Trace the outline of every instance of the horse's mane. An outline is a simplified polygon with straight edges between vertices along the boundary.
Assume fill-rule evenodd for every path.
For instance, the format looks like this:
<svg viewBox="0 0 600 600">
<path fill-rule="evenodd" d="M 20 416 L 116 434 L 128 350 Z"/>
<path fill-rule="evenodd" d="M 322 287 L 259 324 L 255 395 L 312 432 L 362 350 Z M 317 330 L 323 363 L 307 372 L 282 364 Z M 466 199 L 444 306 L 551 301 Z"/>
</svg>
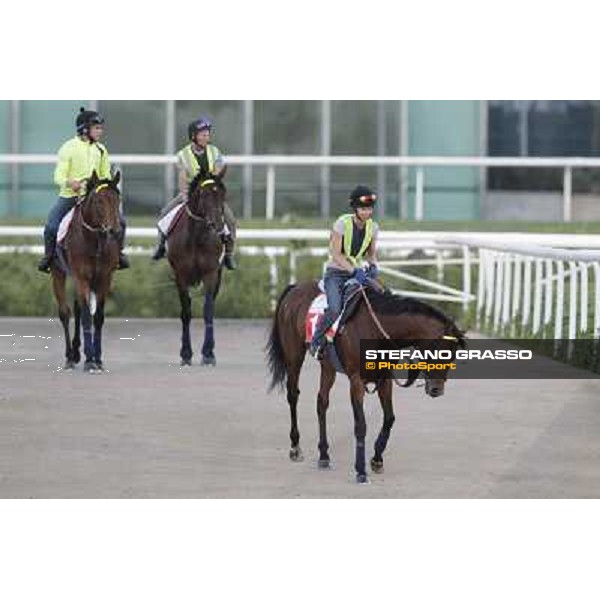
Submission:
<svg viewBox="0 0 600 600">
<path fill-rule="evenodd" d="M 440 310 L 426 303 L 410 297 L 403 296 L 389 292 L 382 293 L 368 288 L 367 293 L 368 298 L 375 312 L 384 315 L 413 314 L 423 315 L 438 320 L 446 326 L 448 333 L 451 333 L 461 340 L 464 338 L 464 334 L 456 325 L 454 321 Z"/>
</svg>

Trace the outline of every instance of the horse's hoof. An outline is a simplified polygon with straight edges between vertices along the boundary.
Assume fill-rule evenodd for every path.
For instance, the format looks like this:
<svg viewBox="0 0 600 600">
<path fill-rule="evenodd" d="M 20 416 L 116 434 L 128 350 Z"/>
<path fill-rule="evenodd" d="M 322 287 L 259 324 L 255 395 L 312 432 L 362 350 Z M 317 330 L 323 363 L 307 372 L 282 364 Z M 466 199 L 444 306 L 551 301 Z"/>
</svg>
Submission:
<svg viewBox="0 0 600 600">
<path fill-rule="evenodd" d="M 213 356 L 205 356 L 203 355 L 201 363 L 202 366 L 216 366 L 216 358 Z"/>
<path fill-rule="evenodd" d="M 331 468 L 331 464 L 330 459 L 319 459 L 318 462 L 318 468 L 321 470 L 330 470 Z"/>
<path fill-rule="evenodd" d="M 101 372 L 102 372 L 105 370 L 102 361 L 96 361 L 96 369 Z"/>
<path fill-rule="evenodd" d="M 97 366 L 95 362 L 91 361 L 87 361 L 84 363 L 84 367 L 83 369 L 85 373 L 89 373 L 92 374 L 97 372 Z"/>
<path fill-rule="evenodd" d="M 383 473 L 384 469 L 383 465 L 383 461 L 376 461 L 375 459 L 371 459 L 371 463 L 370 461 L 372 471 L 375 473 L 379 474 Z"/>
<path fill-rule="evenodd" d="M 301 448 L 298 446 L 296 446 L 291 448 L 289 455 L 290 459 L 294 462 L 300 462 L 304 460 L 304 457 Z"/>
<path fill-rule="evenodd" d="M 63 370 L 72 370 L 75 368 L 75 364 L 74 361 L 70 360 L 67 360 L 64 367 L 63 366 Z"/>
<path fill-rule="evenodd" d="M 180 366 L 191 366 L 192 364 L 191 358 L 189 359 L 182 359 L 180 363 Z"/>
<path fill-rule="evenodd" d="M 370 483 L 368 478 L 366 474 L 357 474 L 356 477 L 356 481 L 358 484 L 365 485 Z"/>
</svg>

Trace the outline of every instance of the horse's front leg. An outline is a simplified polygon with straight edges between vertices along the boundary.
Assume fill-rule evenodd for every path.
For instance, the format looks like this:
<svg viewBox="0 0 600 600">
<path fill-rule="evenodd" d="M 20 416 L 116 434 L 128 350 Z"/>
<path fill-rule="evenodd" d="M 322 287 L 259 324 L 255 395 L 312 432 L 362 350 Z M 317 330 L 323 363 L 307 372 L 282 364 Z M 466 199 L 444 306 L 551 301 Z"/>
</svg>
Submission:
<svg viewBox="0 0 600 600">
<path fill-rule="evenodd" d="M 214 296 L 212 292 L 206 291 L 204 298 L 204 316 L 203 314 L 205 328 L 203 345 L 201 350 L 202 356 L 202 365 L 216 365 L 216 360 L 214 352 L 215 343 L 214 336 Z"/>
<path fill-rule="evenodd" d="M 368 483 L 368 478 L 366 473 L 365 454 L 366 423 L 363 404 L 365 391 L 364 386 L 359 374 L 356 374 L 351 377 L 350 386 L 351 400 L 354 418 L 354 427 L 356 448 L 355 459 L 356 481 L 360 484 L 364 484 Z"/>
<path fill-rule="evenodd" d="M 329 362 L 321 362 L 320 386 L 317 398 L 317 410 L 319 425 L 319 455 L 318 466 L 322 469 L 329 469 L 330 465 L 329 446 L 327 436 L 326 414 L 329 406 L 329 398 L 330 392 L 336 377 L 336 372 Z"/>
<path fill-rule="evenodd" d="M 92 318 L 89 301 L 87 297 L 80 297 L 79 300 L 81 308 L 81 320 L 83 333 L 85 361 L 84 364 L 84 372 L 95 372 L 97 369 L 94 355 L 95 355 L 93 334 L 92 327 Z"/>
<path fill-rule="evenodd" d="M 102 355 L 102 330 L 105 318 L 104 311 L 105 303 L 105 299 L 103 298 L 98 300 L 96 311 L 93 318 L 94 326 L 94 361 L 98 370 L 103 370 Z"/>
<path fill-rule="evenodd" d="M 371 461 L 371 467 L 374 473 L 379 473 L 383 472 L 383 453 L 386 447 L 395 418 L 393 409 L 392 398 L 392 379 L 380 380 L 377 390 L 383 412 L 383 423 L 382 428 L 376 440 L 374 450 L 374 455 Z"/>
<path fill-rule="evenodd" d="M 183 286 L 178 286 L 181 307 L 181 311 L 180 315 L 182 326 L 181 347 L 180 352 L 181 362 L 181 366 L 190 366 L 191 364 L 193 352 L 192 351 L 190 335 L 190 323 L 192 314 L 191 307 L 191 299 L 188 288 Z"/>
</svg>

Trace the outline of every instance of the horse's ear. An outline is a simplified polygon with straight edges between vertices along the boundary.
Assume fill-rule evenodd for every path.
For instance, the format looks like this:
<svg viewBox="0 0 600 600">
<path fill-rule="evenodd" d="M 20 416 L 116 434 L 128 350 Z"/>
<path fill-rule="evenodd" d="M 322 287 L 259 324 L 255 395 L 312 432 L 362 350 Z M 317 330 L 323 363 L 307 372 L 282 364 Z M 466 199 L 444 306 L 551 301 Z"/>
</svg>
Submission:
<svg viewBox="0 0 600 600">
<path fill-rule="evenodd" d="M 120 171 L 116 171 L 112 181 L 114 185 L 118 185 L 121 179 L 121 173 Z"/>
<path fill-rule="evenodd" d="M 93 170 L 92 174 L 89 180 L 89 188 L 92 189 L 94 188 L 96 184 L 99 180 L 96 170 Z"/>
<path fill-rule="evenodd" d="M 220 171 L 218 175 L 219 180 L 223 181 L 225 177 L 227 172 L 228 165 L 224 165 L 222 169 Z"/>
</svg>

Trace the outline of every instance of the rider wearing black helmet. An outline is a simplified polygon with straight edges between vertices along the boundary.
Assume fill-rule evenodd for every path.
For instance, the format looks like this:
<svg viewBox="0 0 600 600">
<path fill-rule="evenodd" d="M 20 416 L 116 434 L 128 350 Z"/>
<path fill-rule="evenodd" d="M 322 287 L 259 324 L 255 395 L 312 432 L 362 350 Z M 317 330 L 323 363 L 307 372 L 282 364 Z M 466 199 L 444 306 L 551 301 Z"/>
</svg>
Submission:
<svg viewBox="0 0 600 600">
<path fill-rule="evenodd" d="M 201 171 L 211 175 L 224 175 L 227 168 L 224 158 L 219 149 L 210 142 L 212 123 L 207 117 L 201 117 L 188 125 L 188 136 L 190 143 L 183 148 L 177 153 L 178 165 L 178 178 L 179 194 L 162 209 L 160 217 L 164 216 L 177 205 L 187 200 L 189 185 L 196 175 Z M 224 234 L 225 255 L 223 261 L 226 267 L 231 270 L 236 269 L 233 257 L 236 227 L 235 218 L 228 204 L 224 201 L 224 218 L 227 230 Z M 159 244 L 152 258 L 158 260 L 165 256 L 167 237 L 159 230 Z"/>
<path fill-rule="evenodd" d="M 95 170 L 100 179 L 107 179 L 111 177 L 109 157 L 106 148 L 100 141 L 104 131 L 104 118 L 96 111 L 86 110 L 82 107 L 75 121 L 77 135 L 63 144 L 58 153 L 58 161 L 54 174 L 54 181 L 59 187 L 59 198 L 49 214 L 44 231 L 45 254 L 38 265 L 38 270 L 48 273 L 55 253 L 57 232 L 62 219 L 76 203 L 79 198 L 85 194 L 86 181 Z M 120 217 L 121 227 L 119 269 L 129 268 L 129 261 L 123 252 L 126 224 L 121 213 Z"/>
<path fill-rule="evenodd" d="M 310 353 L 318 359 L 322 358 L 325 342 L 325 333 L 333 324 L 339 315 L 343 305 L 343 287 L 349 279 L 356 279 L 362 286 L 368 279 L 377 277 L 376 256 L 376 244 L 379 227 L 372 219 L 373 208 L 376 202 L 376 195 L 366 186 L 358 184 L 350 194 L 349 203 L 354 212 L 340 216 L 333 225 L 330 238 L 330 260 L 326 266 L 324 283 L 328 306 L 315 331 L 310 347 Z M 369 263 L 366 271 L 360 266 L 364 259 Z"/>
</svg>

